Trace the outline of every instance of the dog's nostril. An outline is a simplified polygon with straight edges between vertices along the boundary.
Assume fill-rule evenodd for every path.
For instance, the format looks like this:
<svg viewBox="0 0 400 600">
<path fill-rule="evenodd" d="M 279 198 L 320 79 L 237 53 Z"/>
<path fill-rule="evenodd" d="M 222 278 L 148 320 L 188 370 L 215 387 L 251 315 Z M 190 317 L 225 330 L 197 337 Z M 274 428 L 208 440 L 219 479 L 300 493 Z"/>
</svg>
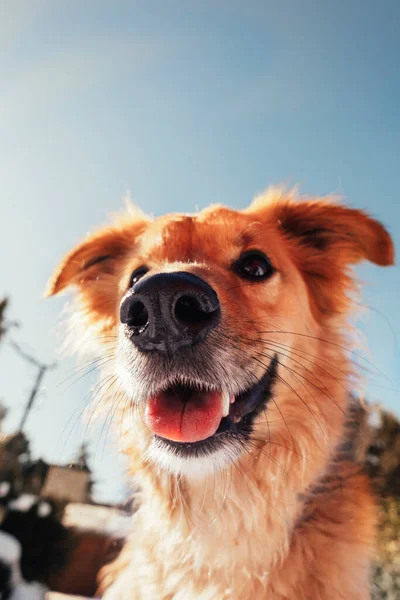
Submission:
<svg viewBox="0 0 400 600">
<path fill-rule="evenodd" d="M 138 329 L 139 330 L 143 330 L 148 323 L 149 319 L 149 315 L 144 303 L 138 300 L 131 305 L 129 309 L 128 322 L 130 326 Z"/>
<path fill-rule="evenodd" d="M 202 323 L 210 319 L 213 314 L 213 311 L 205 311 L 196 297 L 189 295 L 182 295 L 176 302 L 174 309 L 175 317 L 180 322 L 189 325 L 194 325 Z"/>
</svg>

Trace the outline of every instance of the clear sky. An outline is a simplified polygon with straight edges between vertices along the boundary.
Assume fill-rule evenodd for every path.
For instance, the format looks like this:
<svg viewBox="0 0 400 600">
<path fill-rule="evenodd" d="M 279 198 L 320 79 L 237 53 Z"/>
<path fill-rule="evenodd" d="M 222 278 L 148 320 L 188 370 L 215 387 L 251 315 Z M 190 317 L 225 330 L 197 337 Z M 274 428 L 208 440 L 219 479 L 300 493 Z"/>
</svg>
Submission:
<svg viewBox="0 0 400 600">
<path fill-rule="evenodd" d="M 303 194 L 341 193 L 352 206 L 366 208 L 386 224 L 400 248 L 400 205 L 398 183 L 400 168 L 400 4 L 395 0 L 300 1 L 170 0 L 16 0 L 0 3 L 0 203 L 1 207 L 0 264 L 0 291 L 11 295 L 9 317 L 20 320 L 22 327 L 12 335 L 44 362 L 54 360 L 62 333 L 55 330 L 65 299 L 42 300 L 45 283 L 59 259 L 90 230 L 103 223 L 108 214 L 123 207 L 121 198 L 128 189 L 137 203 L 149 212 L 191 211 L 215 201 L 242 208 L 268 184 L 299 184 Z M 364 266 L 358 271 L 367 285 L 363 301 L 374 310 L 364 312 L 361 323 L 370 347 L 370 360 L 386 377 L 371 369 L 368 378 L 368 396 L 400 414 L 399 270 Z M 85 434 L 78 415 L 87 402 L 93 373 L 76 381 L 66 378 L 77 368 L 70 358 L 49 374 L 27 426 L 35 455 L 58 462 L 69 461 Z M 0 349 L 0 395 L 11 409 L 5 429 L 15 429 L 35 373 L 4 343 Z M 124 489 L 120 466 L 105 427 L 87 432 L 95 468 L 97 498 L 119 498 Z"/>
</svg>

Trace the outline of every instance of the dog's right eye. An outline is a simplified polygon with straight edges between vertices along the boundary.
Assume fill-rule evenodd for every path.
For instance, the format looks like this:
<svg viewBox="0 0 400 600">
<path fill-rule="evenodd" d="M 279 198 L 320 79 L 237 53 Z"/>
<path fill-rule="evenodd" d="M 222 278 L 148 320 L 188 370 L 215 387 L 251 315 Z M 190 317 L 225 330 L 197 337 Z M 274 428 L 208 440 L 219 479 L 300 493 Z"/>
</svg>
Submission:
<svg viewBox="0 0 400 600">
<path fill-rule="evenodd" d="M 263 253 L 257 250 L 251 250 L 242 254 L 238 260 L 234 263 L 233 268 L 234 272 L 241 278 L 255 281 L 258 280 L 264 280 L 268 278 L 273 274 L 275 270 L 270 261 Z"/>
<path fill-rule="evenodd" d="M 133 287 L 149 270 L 146 266 L 141 266 L 132 273 L 129 284 L 129 288 Z"/>
</svg>

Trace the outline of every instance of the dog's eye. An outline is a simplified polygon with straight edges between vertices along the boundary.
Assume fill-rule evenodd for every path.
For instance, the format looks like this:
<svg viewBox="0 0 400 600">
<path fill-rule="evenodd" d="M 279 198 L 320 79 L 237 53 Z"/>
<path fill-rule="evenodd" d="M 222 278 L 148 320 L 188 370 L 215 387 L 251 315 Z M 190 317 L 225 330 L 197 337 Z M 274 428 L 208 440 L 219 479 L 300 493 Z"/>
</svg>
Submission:
<svg viewBox="0 0 400 600">
<path fill-rule="evenodd" d="M 147 273 L 149 269 L 145 266 L 141 266 L 132 273 L 129 284 L 129 288 L 130 288 L 138 282 L 140 278 L 141 278 Z"/>
<path fill-rule="evenodd" d="M 234 263 L 233 268 L 234 272 L 241 277 L 250 280 L 264 280 L 271 276 L 275 270 L 269 259 L 260 251 L 249 251 L 242 254 L 238 260 Z"/>
</svg>

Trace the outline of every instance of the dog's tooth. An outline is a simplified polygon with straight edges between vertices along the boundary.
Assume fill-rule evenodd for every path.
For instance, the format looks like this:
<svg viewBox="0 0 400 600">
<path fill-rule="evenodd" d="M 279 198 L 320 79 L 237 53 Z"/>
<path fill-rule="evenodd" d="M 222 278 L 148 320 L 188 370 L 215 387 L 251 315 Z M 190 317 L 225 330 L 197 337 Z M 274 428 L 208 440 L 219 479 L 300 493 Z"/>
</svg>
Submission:
<svg viewBox="0 0 400 600">
<path fill-rule="evenodd" d="M 230 396 L 228 392 L 223 392 L 222 395 L 222 416 L 225 417 L 229 414 L 230 404 Z"/>
</svg>

